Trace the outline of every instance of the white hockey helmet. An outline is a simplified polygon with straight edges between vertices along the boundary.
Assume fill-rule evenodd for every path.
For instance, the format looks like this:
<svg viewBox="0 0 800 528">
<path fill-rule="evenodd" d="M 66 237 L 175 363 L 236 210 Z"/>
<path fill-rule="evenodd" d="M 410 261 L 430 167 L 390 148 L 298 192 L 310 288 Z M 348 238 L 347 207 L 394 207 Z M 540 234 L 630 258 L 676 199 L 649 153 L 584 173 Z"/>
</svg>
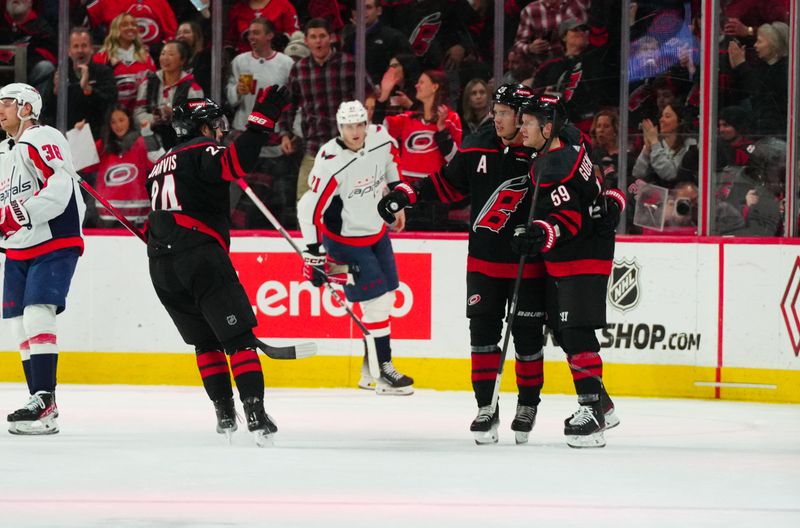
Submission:
<svg viewBox="0 0 800 528">
<path fill-rule="evenodd" d="M 368 114 L 366 109 L 361 102 L 355 100 L 353 101 L 346 101 L 341 103 L 336 114 L 337 126 L 341 129 L 344 125 L 349 124 L 368 123 Z"/>
<path fill-rule="evenodd" d="M 21 120 L 34 119 L 38 120 L 42 107 L 42 98 L 38 91 L 33 87 L 27 84 L 21 83 L 11 83 L 0 89 L 0 100 L 7 99 L 14 99 L 18 105 L 18 110 L 17 115 Z M 26 103 L 31 105 L 32 112 L 29 116 L 23 117 L 21 114 L 23 108 Z"/>
</svg>

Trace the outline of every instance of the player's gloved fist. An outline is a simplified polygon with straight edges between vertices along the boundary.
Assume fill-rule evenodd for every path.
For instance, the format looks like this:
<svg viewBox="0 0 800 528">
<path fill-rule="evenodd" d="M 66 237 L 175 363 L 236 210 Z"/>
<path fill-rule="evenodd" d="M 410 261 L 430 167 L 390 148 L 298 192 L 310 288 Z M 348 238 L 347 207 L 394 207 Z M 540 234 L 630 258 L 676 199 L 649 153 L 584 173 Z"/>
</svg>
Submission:
<svg viewBox="0 0 800 528">
<path fill-rule="evenodd" d="M 616 228 L 619 222 L 622 211 L 624 211 L 626 203 L 626 198 L 623 192 L 617 189 L 608 189 L 597 199 L 600 206 L 599 214 L 595 217 L 593 221 L 595 232 L 602 237 L 608 238 L 614 236 Z"/>
<path fill-rule="evenodd" d="M 390 224 L 395 222 L 395 215 L 406 207 L 415 203 L 417 197 L 415 189 L 410 185 L 406 183 L 402 183 L 397 185 L 379 201 L 377 208 L 380 215 L 385 221 Z"/>
<path fill-rule="evenodd" d="M 272 85 L 263 91 L 258 98 L 247 121 L 247 127 L 252 130 L 260 132 L 273 132 L 275 125 L 281 114 L 289 105 L 289 96 L 287 88 L 276 85 Z"/>
<path fill-rule="evenodd" d="M 554 246 L 556 239 L 556 235 L 555 228 L 550 224 L 540 220 L 535 220 L 530 226 L 520 225 L 515 228 L 513 237 L 511 243 L 512 250 L 517 254 L 529 256 L 547 252 Z"/>
<path fill-rule="evenodd" d="M 306 280 L 310 280 L 315 287 L 323 286 L 326 281 L 326 254 L 321 251 L 319 244 L 309 244 L 303 254 L 303 276 Z"/>
<path fill-rule="evenodd" d="M 31 228 L 31 222 L 29 217 L 27 211 L 20 201 L 16 200 L 12 200 L 11 202 L 0 209 L 0 231 L 6 239 L 18 231 L 23 227 Z"/>
</svg>

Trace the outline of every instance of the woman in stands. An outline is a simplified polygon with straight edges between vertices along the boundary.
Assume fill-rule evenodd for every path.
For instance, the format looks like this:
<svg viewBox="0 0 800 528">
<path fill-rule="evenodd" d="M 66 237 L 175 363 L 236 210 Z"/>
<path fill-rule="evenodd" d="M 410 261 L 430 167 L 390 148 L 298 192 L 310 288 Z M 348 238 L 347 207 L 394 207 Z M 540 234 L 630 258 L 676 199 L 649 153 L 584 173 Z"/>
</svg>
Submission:
<svg viewBox="0 0 800 528">
<path fill-rule="evenodd" d="M 186 70 L 193 75 L 196 82 L 203 90 L 205 94 L 210 94 L 211 88 L 211 50 L 206 46 L 201 25 L 194 21 L 188 21 L 180 24 L 176 34 L 176 39 L 185 43 L 189 48 L 190 52 Z"/>
<path fill-rule="evenodd" d="M 470 134 L 477 132 L 477 130 L 488 123 L 492 127 L 493 119 L 491 112 L 491 98 L 487 84 L 482 78 L 476 78 L 469 81 L 465 87 L 463 93 L 462 106 L 463 110 L 462 112 L 463 122 L 467 128 L 467 133 Z"/>
</svg>

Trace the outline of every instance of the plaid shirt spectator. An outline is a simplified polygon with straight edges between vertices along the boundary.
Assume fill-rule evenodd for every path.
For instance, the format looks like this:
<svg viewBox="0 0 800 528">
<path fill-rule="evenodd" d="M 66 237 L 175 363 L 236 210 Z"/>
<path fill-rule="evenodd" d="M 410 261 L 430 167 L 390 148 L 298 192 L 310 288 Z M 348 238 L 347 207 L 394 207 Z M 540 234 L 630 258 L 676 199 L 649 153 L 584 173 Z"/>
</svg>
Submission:
<svg viewBox="0 0 800 528">
<path fill-rule="evenodd" d="M 526 6 L 522 11 L 514 45 L 514 50 L 532 56 L 536 65 L 554 58 L 563 56 L 563 47 L 559 34 L 559 24 L 566 19 L 573 18 L 582 23 L 586 23 L 588 16 L 588 11 L 590 0 L 535 0 Z M 533 53 L 528 49 L 531 43 L 539 38 L 549 42 L 549 49 L 541 53 Z"/>
<path fill-rule="evenodd" d="M 303 120 L 302 129 L 305 141 L 305 153 L 314 157 L 321 145 L 338 135 L 336 113 L 341 102 L 355 99 L 355 60 L 350 54 L 333 51 L 323 64 L 317 63 L 312 56 L 301 59 L 293 65 L 289 75 L 288 86 L 291 98 L 291 105 L 281 116 L 280 124 L 283 131 L 290 131 L 298 109 L 303 112 Z M 367 76 L 367 91 L 372 90 L 372 83 Z"/>
</svg>

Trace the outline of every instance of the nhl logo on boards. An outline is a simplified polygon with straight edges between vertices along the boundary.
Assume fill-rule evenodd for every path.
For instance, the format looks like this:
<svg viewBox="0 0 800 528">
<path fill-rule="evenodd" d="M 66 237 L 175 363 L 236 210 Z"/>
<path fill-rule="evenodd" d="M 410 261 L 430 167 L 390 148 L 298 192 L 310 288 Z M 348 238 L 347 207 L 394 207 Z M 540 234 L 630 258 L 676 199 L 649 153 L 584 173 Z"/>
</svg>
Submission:
<svg viewBox="0 0 800 528">
<path fill-rule="evenodd" d="M 609 303 L 615 308 L 623 312 L 630 310 L 636 307 L 640 299 L 640 288 L 639 283 L 640 267 L 635 259 L 630 260 L 624 259 L 622 261 L 614 260 L 609 282 L 607 298 Z"/>
</svg>

